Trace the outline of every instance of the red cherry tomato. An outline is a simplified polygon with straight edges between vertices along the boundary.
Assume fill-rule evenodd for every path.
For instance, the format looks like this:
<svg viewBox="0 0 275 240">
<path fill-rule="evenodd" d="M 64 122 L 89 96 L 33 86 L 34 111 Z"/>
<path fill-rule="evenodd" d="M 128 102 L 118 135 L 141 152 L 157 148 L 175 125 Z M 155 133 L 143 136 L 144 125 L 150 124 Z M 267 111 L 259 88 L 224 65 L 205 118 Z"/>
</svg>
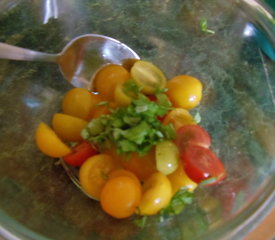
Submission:
<svg viewBox="0 0 275 240">
<path fill-rule="evenodd" d="M 224 166 L 222 162 L 216 155 L 216 154 L 209 149 L 201 146 L 193 145 L 188 145 L 182 152 L 180 156 L 183 163 L 184 169 L 186 173 L 194 182 L 199 183 L 203 181 L 208 185 L 212 185 L 220 181 L 224 178 L 226 174 Z"/>
<path fill-rule="evenodd" d="M 207 148 L 209 148 L 211 144 L 211 138 L 208 133 L 205 129 L 198 125 L 184 125 L 177 130 L 176 134 L 176 138 L 175 142 L 181 152 L 182 151 L 186 148 L 187 145 L 196 145 L 201 146 Z"/>
<path fill-rule="evenodd" d="M 86 141 L 84 141 L 73 147 L 72 152 L 64 157 L 63 158 L 66 163 L 73 166 L 78 166 L 82 165 L 84 161 L 90 157 L 91 157 L 97 153 L 96 149 L 88 142 Z"/>
</svg>

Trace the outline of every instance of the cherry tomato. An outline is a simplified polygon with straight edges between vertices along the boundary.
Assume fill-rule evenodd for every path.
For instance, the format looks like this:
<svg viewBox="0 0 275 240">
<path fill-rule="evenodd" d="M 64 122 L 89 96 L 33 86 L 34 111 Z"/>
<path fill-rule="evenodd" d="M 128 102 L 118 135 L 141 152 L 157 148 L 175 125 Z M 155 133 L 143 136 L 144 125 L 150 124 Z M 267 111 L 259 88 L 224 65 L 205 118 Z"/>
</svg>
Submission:
<svg viewBox="0 0 275 240">
<path fill-rule="evenodd" d="M 185 125 L 188 125 L 195 124 L 195 122 L 192 115 L 186 109 L 180 108 L 175 108 L 168 112 L 167 114 L 164 118 L 163 120 L 163 124 L 168 125 L 166 124 L 172 123 L 174 127 L 176 130 L 181 127 Z"/>
<path fill-rule="evenodd" d="M 183 168 L 182 163 L 183 162 L 179 161 L 179 165 L 177 169 L 172 173 L 167 176 L 171 183 L 172 189 L 172 194 L 174 195 L 179 189 L 184 188 L 188 188 L 186 189 L 190 192 L 193 192 L 196 188 L 198 184 L 191 180 L 187 175 L 184 169 Z"/>
<path fill-rule="evenodd" d="M 184 150 L 185 147 L 190 144 L 194 145 L 198 145 L 207 148 L 209 148 L 211 144 L 211 139 L 208 133 L 205 129 L 198 125 L 185 125 L 178 129 L 176 133 L 176 138 L 175 142 L 178 147 L 180 150 L 180 151 Z"/>
<path fill-rule="evenodd" d="M 117 106 L 118 105 L 114 102 L 108 102 L 107 104 L 99 105 L 97 105 L 95 106 L 91 115 L 91 118 L 95 118 L 100 117 L 100 116 L 105 114 L 109 114 L 111 113 L 111 109 L 115 109 Z"/>
<path fill-rule="evenodd" d="M 98 199 L 100 198 L 100 193 L 102 189 L 108 178 L 109 173 L 118 167 L 114 160 L 112 157 L 106 154 L 99 154 L 94 156 L 93 156 L 88 159 L 81 165 L 79 173 L 79 177 L 80 183 L 85 192 L 93 198 Z"/>
<path fill-rule="evenodd" d="M 179 152 L 177 146 L 171 141 L 165 140 L 167 141 L 164 141 L 157 143 L 156 148 L 156 166 L 158 171 L 166 175 L 170 174 L 175 171 L 178 167 L 179 157 Z"/>
<path fill-rule="evenodd" d="M 98 102 L 102 101 L 100 97 L 98 95 L 90 93 L 88 90 L 81 88 L 73 88 L 65 94 L 65 95 L 62 102 L 62 111 L 66 114 L 87 120 L 91 119 L 90 118 L 91 113 Z"/>
<path fill-rule="evenodd" d="M 226 174 L 224 166 L 220 159 L 216 155 L 215 153 L 210 150 L 210 149 L 195 145 L 188 145 L 181 153 L 181 158 L 183 162 L 184 169 L 186 173 L 194 182 L 199 183 L 206 180 L 210 180 L 212 184 L 219 181 L 224 178 Z"/>
<path fill-rule="evenodd" d="M 123 84 L 118 84 L 115 89 L 114 92 L 114 100 L 117 104 L 117 105 L 121 107 L 122 106 L 127 106 L 132 102 L 132 98 L 125 93 L 123 89 Z"/>
<path fill-rule="evenodd" d="M 112 178 L 120 176 L 126 176 L 130 177 L 136 181 L 137 183 L 141 183 L 140 182 L 136 175 L 130 171 L 120 168 L 122 169 L 117 169 L 113 171 L 109 174 L 109 178 Z"/>
<path fill-rule="evenodd" d="M 80 118 L 60 113 L 55 113 L 52 120 L 52 125 L 54 130 L 60 138 L 66 141 L 77 142 L 81 141 L 82 139 L 81 134 L 80 134 L 82 130 L 88 123 L 88 122 Z"/>
<path fill-rule="evenodd" d="M 149 178 L 144 182 L 143 189 L 142 187 L 143 192 L 140 204 L 139 205 L 137 213 L 141 215 L 153 215 L 159 212 L 160 210 L 168 205 L 171 199 L 172 195 L 172 189 L 171 184 L 167 176 L 162 173 L 158 172 L 156 172 Z"/>
<path fill-rule="evenodd" d="M 161 70 L 155 65 L 149 62 L 140 60 L 135 62 L 131 69 L 131 75 L 138 85 L 142 88 L 141 91 L 146 94 L 151 94 L 155 93 L 156 90 L 164 87 L 167 81 L 165 76 Z"/>
<path fill-rule="evenodd" d="M 130 79 L 130 73 L 123 67 L 119 65 L 111 64 L 110 64 L 100 70 L 96 75 L 94 79 L 94 91 L 96 91 L 101 95 L 104 100 L 113 101 L 114 99 L 114 91 L 117 85 L 123 83 L 128 80 Z"/>
<path fill-rule="evenodd" d="M 148 178 L 154 173 L 158 170 L 156 170 L 155 155 L 155 149 L 154 149 L 144 156 L 139 156 L 139 154 L 137 153 L 132 153 L 129 159 L 121 159 L 121 162 L 124 168 L 132 172 L 142 181 L 146 180 Z"/>
<path fill-rule="evenodd" d="M 180 75 L 175 77 L 168 81 L 166 86 L 168 90 L 166 93 L 168 97 L 172 103 L 174 107 L 180 107 L 186 109 L 191 109 L 195 107 L 200 103 L 202 96 L 202 83 L 197 79 L 191 76 L 185 75 Z"/>
<path fill-rule="evenodd" d="M 63 157 L 64 161 L 68 164 L 74 166 L 80 166 L 89 158 L 95 155 L 96 155 L 97 151 L 96 150 L 89 142 L 85 141 L 84 141 L 82 142 L 81 142 L 74 147 L 72 149 L 72 153 Z"/>
<path fill-rule="evenodd" d="M 70 153 L 72 151 L 71 150 L 57 135 L 49 126 L 42 122 L 38 126 L 35 133 L 35 138 L 36 144 L 41 152 L 48 156 L 56 158 L 62 157 Z"/>
<path fill-rule="evenodd" d="M 114 217 L 119 219 L 128 217 L 135 213 L 136 209 L 140 202 L 141 196 L 141 184 L 131 177 L 124 175 L 126 176 L 118 176 L 110 178 L 106 183 L 103 188 L 101 192 L 100 199 L 100 203 L 103 210 L 110 215 Z"/>
</svg>

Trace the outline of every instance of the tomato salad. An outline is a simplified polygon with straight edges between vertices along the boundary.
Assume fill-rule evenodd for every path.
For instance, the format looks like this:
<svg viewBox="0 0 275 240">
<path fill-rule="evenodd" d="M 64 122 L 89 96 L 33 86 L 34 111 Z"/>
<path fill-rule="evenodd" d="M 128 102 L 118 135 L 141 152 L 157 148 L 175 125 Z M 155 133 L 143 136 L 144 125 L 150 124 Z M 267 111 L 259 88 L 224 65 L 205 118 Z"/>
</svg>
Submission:
<svg viewBox="0 0 275 240">
<path fill-rule="evenodd" d="M 211 137 L 205 129 L 197 124 L 189 110 L 194 108 L 200 103 L 202 96 L 202 83 L 194 77 L 186 75 L 180 75 L 173 78 L 168 81 L 162 71 L 152 63 L 138 59 L 129 70 L 119 65 L 112 64 L 101 69 L 94 79 L 94 91 L 90 93 L 87 89 L 74 88 L 67 92 L 62 100 L 61 113 L 55 113 L 52 119 L 51 127 L 42 121 L 37 128 L 35 137 L 38 148 L 45 154 L 54 158 L 62 158 L 66 163 L 79 169 L 79 181 L 84 191 L 93 198 L 99 201 L 102 208 L 106 213 L 118 219 L 130 217 L 135 214 L 144 216 L 157 214 L 171 207 L 178 196 L 187 196 L 194 191 L 199 184 L 211 185 L 220 182 L 227 175 L 222 162 L 211 149 Z"/>
</svg>

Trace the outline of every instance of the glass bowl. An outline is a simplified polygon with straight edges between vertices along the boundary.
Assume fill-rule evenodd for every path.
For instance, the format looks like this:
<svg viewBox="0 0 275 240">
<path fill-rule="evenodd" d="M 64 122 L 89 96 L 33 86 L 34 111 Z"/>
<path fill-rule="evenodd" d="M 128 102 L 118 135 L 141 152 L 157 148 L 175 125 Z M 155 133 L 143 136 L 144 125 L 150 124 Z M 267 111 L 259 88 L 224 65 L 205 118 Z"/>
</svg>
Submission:
<svg viewBox="0 0 275 240">
<path fill-rule="evenodd" d="M 179 215 L 161 222 L 155 217 L 150 218 L 145 227 L 141 228 L 134 224 L 133 219 L 117 220 L 108 216 L 101 211 L 99 203 L 90 199 L 80 192 L 70 180 L 61 165 L 56 164 L 56 160 L 45 156 L 39 152 L 34 143 L 34 131 L 40 121 L 50 122 L 52 114 L 59 111 L 62 97 L 72 86 L 63 78 L 56 64 L 51 63 L 25 62 L 0 60 L 0 200 L 0 235 L 5 239 L 52 239 L 56 240 L 115 239 L 187 240 L 194 239 L 240 239 L 274 206 L 275 198 L 274 194 L 275 184 L 274 165 L 275 151 L 275 71 L 274 54 L 275 38 L 273 1 L 262 2 L 251 0 L 228 1 L 220 0 L 203 1 L 197 0 L 138 0 L 134 1 L 120 0 L 69 0 L 23 0 L 0 0 L 0 41 L 19 46 L 49 53 L 59 53 L 65 44 L 78 35 L 89 33 L 103 34 L 119 40 L 134 49 L 142 58 L 153 62 L 163 70 L 168 78 L 180 74 L 190 74 L 200 79 L 204 84 L 203 102 L 192 112 L 200 114 L 202 120 L 201 124 L 211 133 L 214 149 L 226 166 L 228 176 L 222 183 L 211 187 L 201 187 L 195 191 L 195 201 Z"/>
</svg>

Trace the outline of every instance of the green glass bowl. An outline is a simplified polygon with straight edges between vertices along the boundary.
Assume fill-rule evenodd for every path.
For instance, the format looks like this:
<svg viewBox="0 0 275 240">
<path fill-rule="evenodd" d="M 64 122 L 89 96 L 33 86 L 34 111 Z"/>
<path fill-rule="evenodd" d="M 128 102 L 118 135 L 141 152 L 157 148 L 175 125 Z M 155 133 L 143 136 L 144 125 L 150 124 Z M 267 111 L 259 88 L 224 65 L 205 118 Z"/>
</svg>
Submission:
<svg viewBox="0 0 275 240">
<path fill-rule="evenodd" d="M 143 240 L 240 239 L 274 206 L 275 176 L 274 172 L 275 144 L 275 65 L 267 49 L 274 52 L 275 41 L 274 20 L 274 12 L 267 4 L 252 0 L 227 1 L 221 0 L 202 1 L 198 0 L 138 0 L 134 1 L 122 0 L 62 0 L 58 1 L 8 0 L 0 0 L 0 41 L 19 46 L 49 53 L 59 53 L 67 42 L 78 35 L 89 33 L 103 34 L 119 40 L 134 49 L 142 58 L 153 62 L 161 68 L 169 78 L 179 74 L 190 74 L 200 79 L 204 86 L 203 101 L 192 113 L 199 113 L 202 120 L 201 124 L 209 131 L 212 137 L 214 151 L 220 156 L 226 166 L 228 177 L 217 186 L 196 189 L 194 203 L 186 208 L 180 215 L 159 222 L 157 217 L 151 217 L 144 228 L 139 228 L 132 219 L 116 220 L 103 213 L 98 202 L 91 200 L 81 193 L 70 180 L 61 166 L 56 164 L 56 159 L 48 158 L 38 151 L 34 142 L 34 131 L 40 121 L 50 122 L 52 115 L 60 110 L 60 104 L 63 94 L 72 87 L 62 76 L 57 65 L 49 63 L 21 62 L 0 60 L 0 226 L 0 235 L 5 239 L 41 239 L 68 240 L 105 239 L 120 240 L 124 239 Z"/>
</svg>

